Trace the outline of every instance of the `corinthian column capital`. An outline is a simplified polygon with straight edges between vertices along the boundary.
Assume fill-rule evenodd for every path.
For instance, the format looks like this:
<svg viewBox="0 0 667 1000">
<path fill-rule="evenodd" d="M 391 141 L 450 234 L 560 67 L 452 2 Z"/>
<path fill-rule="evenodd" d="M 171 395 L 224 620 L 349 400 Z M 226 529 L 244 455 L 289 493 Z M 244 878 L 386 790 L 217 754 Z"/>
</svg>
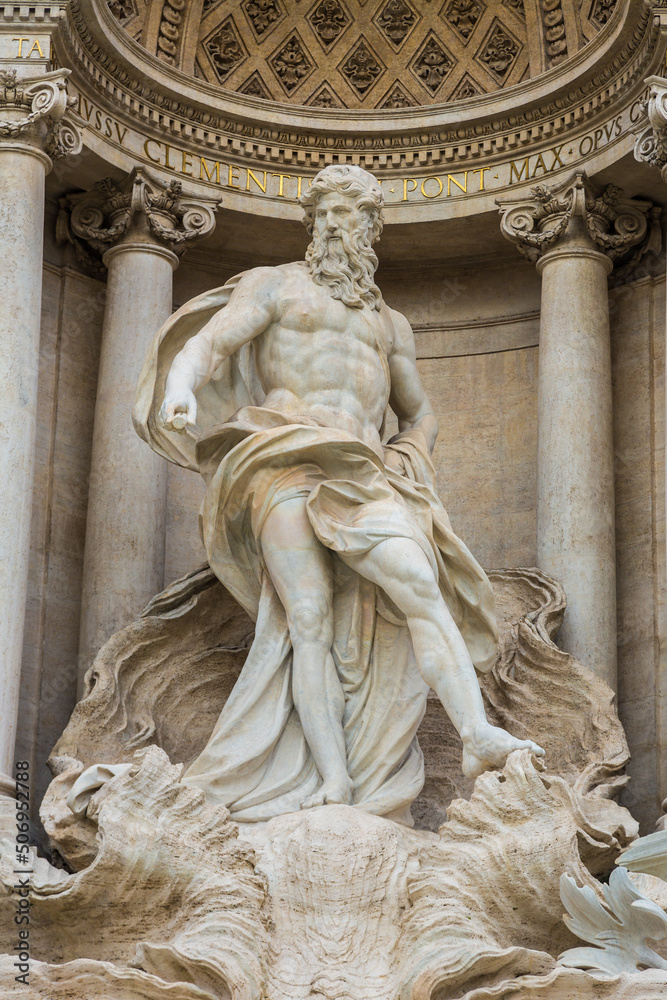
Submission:
<svg viewBox="0 0 667 1000">
<path fill-rule="evenodd" d="M 594 185 L 583 171 L 578 171 L 563 183 L 553 186 L 537 185 L 531 189 L 531 196 L 517 199 L 497 199 L 501 217 L 501 230 L 504 236 L 516 245 L 522 255 L 533 262 L 538 262 L 545 253 L 561 247 L 581 251 L 596 251 L 606 255 L 611 264 L 642 244 L 642 252 L 648 248 L 648 237 L 654 235 L 654 211 L 651 202 L 624 198 L 620 188 L 610 184 L 601 190 Z"/>
<path fill-rule="evenodd" d="M 648 98 L 642 105 L 650 124 L 638 135 L 634 150 L 635 159 L 660 169 L 663 179 L 667 181 L 667 79 L 657 76 L 647 77 Z"/>
<path fill-rule="evenodd" d="M 31 147 L 55 159 L 81 150 L 81 137 L 78 129 L 67 112 L 73 101 L 67 94 L 67 81 L 70 71 L 63 69 L 48 72 L 38 76 L 19 78 L 16 69 L 0 69 L 0 149 L 3 145 Z"/>
<path fill-rule="evenodd" d="M 82 241 L 101 258 L 110 251 L 127 246 L 139 246 L 179 256 L 196 241 L 212 233 L 215 227 L 215 215 L 220 201 L 195 200 L 183 194 L 181 182 L 175 181 L 166 184 L 150 176 L 144 168 L 135 168 L 125 180 L 118 183 L 109 178 L 99 181 L 89 192 L 69 195 L 62 199 L 57 236 L 60 242 L 68 241 L 76 245 Z"/>
</svg>

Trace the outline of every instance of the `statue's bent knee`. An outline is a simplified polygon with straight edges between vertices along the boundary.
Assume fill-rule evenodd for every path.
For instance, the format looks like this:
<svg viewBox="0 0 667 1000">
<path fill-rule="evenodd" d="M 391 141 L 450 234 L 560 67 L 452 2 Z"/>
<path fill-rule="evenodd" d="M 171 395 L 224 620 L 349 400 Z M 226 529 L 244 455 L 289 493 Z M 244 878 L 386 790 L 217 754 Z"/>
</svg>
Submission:
<svg viewBox="0 0 667 1000">
<path fill-rule="evenodd" d="M 333 635 L 332 618 L 332 612 L 330 601 L 323 595 L 314 594 L 298 600 L 288 610 L 288 620 L 291 640 L 293 645 L 308 643 L 316 643 L 330 648 Z"/>
</svg>

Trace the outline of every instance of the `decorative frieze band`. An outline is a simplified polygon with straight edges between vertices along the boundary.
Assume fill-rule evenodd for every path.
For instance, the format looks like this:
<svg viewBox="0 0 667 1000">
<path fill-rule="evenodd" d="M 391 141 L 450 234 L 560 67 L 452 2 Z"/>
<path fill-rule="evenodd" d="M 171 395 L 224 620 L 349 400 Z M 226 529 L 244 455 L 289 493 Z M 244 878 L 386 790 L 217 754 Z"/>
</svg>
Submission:
<svg viewBox="0 0 667 1000">
<path fill-rule="evenodd" d="M 596 72 L 572 77 L 571 89 L 537 103 L 521 105 L 515 96 L 510 111 L 497 115 L 498 102 L 470 104 L 470 114 L 464 125 L 445 107 L 435 115 L 432 108 L 411 109 L 403 124 L 387 119 L 386 129 L 362 128 L 358 121 L 356 131 L 341 129 L 339 117 L 327 119 L 328 110 L 302 108 L 283 125 L 280 113 L 270 122 L 266 121 L 267 104 L 249 95 L 212 96 L 203 85 L 199 104 L 175 90 L 166 76 L 154 71 L 155 61 L 142 74 L 114 60 L 111 47 L 99 45 L 84 15 L 92 0 L 72 0 L 64 35 L 68 64 L 73 65 L 82 90 L 92 96 L 94 90 L 125 124 L 140 128 L 158 128 L 170 141 L 181 142 L 205 156 L 231 155 L 243 160 L 318 169 L 330 162 L 357 162 L 376 171 L 435 166 L 466 167 L 481 159 L 488 162 L 511 151 L 546 143 L 598 119 L 621 95 L 631 91 L 657 61 L 659 31 L 648 8 L 633 2 L 627 25 L 612 53 L 601 48 Z M 524 88 L 527 95 L 534 81 L 528 81 Z M 199 83 L 191 81 L 192 93 Z"/>
</svg>

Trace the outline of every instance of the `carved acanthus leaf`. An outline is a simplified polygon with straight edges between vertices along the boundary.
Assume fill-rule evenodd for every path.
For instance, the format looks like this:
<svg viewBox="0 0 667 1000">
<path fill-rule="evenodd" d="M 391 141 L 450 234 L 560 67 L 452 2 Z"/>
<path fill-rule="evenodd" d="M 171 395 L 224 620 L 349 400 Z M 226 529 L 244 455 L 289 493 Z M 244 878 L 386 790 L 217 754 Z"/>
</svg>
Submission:
<svg viewBox="0 0 667 1000">
<path fill-rule="evenodd" d="M 480 0 L 451 0 L 441 11 L 441 15 L 463 38 L 467 42 L 474 30 L 485 9 Z"/>
<path fill-rule="evenodd" d="M 667 962 L 648 946 L 647 940 L 658 941 L 667 936 L 667 914 L 656 904 L 636 889 L 624 868 L 617 868 L 610 875 L 609 884 L 601 886 L 605 907 L 590 886 L 579 887 L 570 875 L 562 874 L 560 882 L 561 899 L 568 913 L 563 918 L 568 928 L 578 937 L 592 945 L 568 950 L 558 958 L 562 965 L 585 969 L 595 969 L 612 976 L 624 973 L 638 973 L 647 968 L 667 970 Z"/>
<path fill-rule="evenodd" d="M 341 66 L 341 72 L 349 84 L 358 94 L 363 95 L 369 90 L 386 69 L 362 36 L 359 43 L 346 59 Z"/>
<path fill-rule="evenodd" d="M 594 0 L 590 15 L 590 18 L 598 28 L 602 28 L 611 18 L 617 5 L 617 0 Z"/>
<path fill-rule="evenodd" d="M 504 81 L 515 62 L 521 48 L 520 44 L 509 34 L 499 21 L 496 22 L 477 56 L 478 61 L 500 81 Z"/>
<path fill-rule="evenodd" d="M 343 107 L 343 103 L 336 93 L 326 84 L 319 87 L 307 102 L 307 106 L 311 107 L 328 108 L 339 108 Z"/>
<path fill-rule="evenodd" d="M 403 0 L 388 0 L 378 13 L 375 23 L 394 46 L 399 47 L 406 38 L 418 20 L 417 13 Z"/>
<path fill-rule="evenodd" d="M 441 44 L 433 33 L 428 38 L 425 45 L 421 49 L 411 64 L 410 69 L 431 94 L 435 94 L 438 90 L 455 65 L 453 57 Z"/>
<path fill-rule="evenodd" d="M 351 18 L 339 0 L 322 0 L 307 17 L 321 42 L 326 49 L 334 44 L 351 22 Z"/>
<path fill-rule="evenodd" d="M 260 37 L 266 34 L 284 15 L 282 8 L 277 0 L 246 0 L 243 7 L 256 34 Z"/>
<path fill-rule="evenodd" d="M 640 838 L 624 851 L 617 860 L 617 864 L 631 871 L 647 874 L 667 881 L 667 831 L 661 829 L 654 833 Z"/>
<path fill-rule="evenodd" d="M 393 110 L 408 107 L 414 107 L 417 102 L 397 80 L 394 85 L 379 103 L 378 107 L 382 109 L 389 109 Z"/>
<path fill-rule="evenodd" d="M 205 48 L 221 83 L 244 59 L 246 54 L 232 17 L 229 17 L 211 37 L 205 42 Z"/>
<path fill-rule="evenodd" d="M 282 85 L 288 94 L 297 88 L 305 78 L 311 74 L 314 69 L 314 64 L 307 54 L 307 49 L 296 32 L 289 37 L 285 44 L 270 61 L 271 66 Z"/>
</svg>

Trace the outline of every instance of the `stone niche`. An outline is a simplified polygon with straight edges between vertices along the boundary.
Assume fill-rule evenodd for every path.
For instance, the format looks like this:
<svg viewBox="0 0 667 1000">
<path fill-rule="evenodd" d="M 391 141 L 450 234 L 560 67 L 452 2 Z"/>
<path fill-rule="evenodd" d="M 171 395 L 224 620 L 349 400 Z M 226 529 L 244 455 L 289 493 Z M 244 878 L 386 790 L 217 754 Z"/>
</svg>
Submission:
<svg viewBox="0 0 667 1000">
<path fill-rule="evenodd" d="M 651 831 L 665 787 L 661 752 L 663 479 L 664 284 L 662 274 L 640 273 L 611 289 L 620 629 L 618 711 L 614 692 L 556 644 L 566 601 L 559 583 L 530 568 L 490 571 L 502 631 L 498 660 L 481 684 L 488 718 L 546 746 L 544 763 L 522 750 L 474 783 L 460 776 L 461 743 L 436 699 L 430 697 L 419 734 L 427 776 L 408 827 L 347 806 L 328 806 L 256 824 L 239 824 L 180 781 L 185 769 L 202 749 L 243 665 L 253 634 L 253 624 L 202 562 L 195 522 L 200 484 L 181 469 L 169 470 L 165 589 L 98 653 L 72 716 L 90 435 L 78 439 L 66 416 L 75 410 L 92 424 L 104 274 L 84 278 L 71 249 L 49 247 L 46 304 L 62 298 L 60 327 L 49 313 L 40 374 L 45 390 L 38 438 L 49 495 L 34 506 L 30 621 L 24 663 L 30 723 L 25 756 L 49 757 L 54 780 L 40 775 L 41 817 L 51 850 L 31 855 L 32 965 L 26 1000 L 559 1000 L 653 1000 L 667 995 L 666 949 L 659 944 L 667 901 L 663 847 L 639 842 L 651 861 L 620 882 L 640 821 Z M 500 237 L 495 200 L 501 190 L 527 188 L 571 168 L 567 150 L 603 182 L 623 184 L 630 194 L 664 203 L 659 181 L 629 162 L 647 75 L 660 68 L 665 49 L 657 3 L 581 0 L 381 0 L 256 0 L 81 0 L 71 5 L 56 50 L 66 66 L 85 131 L 85 154 L 72 171 L 55 169 L 47 189 L 50 201 L 140 165 L 223 202 L 215 236 L 185 259 L 175 277 L 175 305 L 251 265 L 300 258 L 307 239 L 297 220 L 296 189 L 328 161 L 361 162 L 384 178 L 390 220 L 380 246 L 382 291 L 415 327 L 419 369 L 443 428 L 435 455 L 438 489 L 458 530 L 485 566 L 532 566 L 536 560 L 535 490 L 539 280 Z M 3 844 L 0 981 L 9 996 L 15 989 L 13 855 Z M 85 300 L 94 316 L 69 328 L 69 299 Z M 72 793 L 85 771 L 88 791 Z M 85 379 L 76 364 L 88 350 Z M 261 190 L 273 166 L 273 189 Z"/>
</svg>

